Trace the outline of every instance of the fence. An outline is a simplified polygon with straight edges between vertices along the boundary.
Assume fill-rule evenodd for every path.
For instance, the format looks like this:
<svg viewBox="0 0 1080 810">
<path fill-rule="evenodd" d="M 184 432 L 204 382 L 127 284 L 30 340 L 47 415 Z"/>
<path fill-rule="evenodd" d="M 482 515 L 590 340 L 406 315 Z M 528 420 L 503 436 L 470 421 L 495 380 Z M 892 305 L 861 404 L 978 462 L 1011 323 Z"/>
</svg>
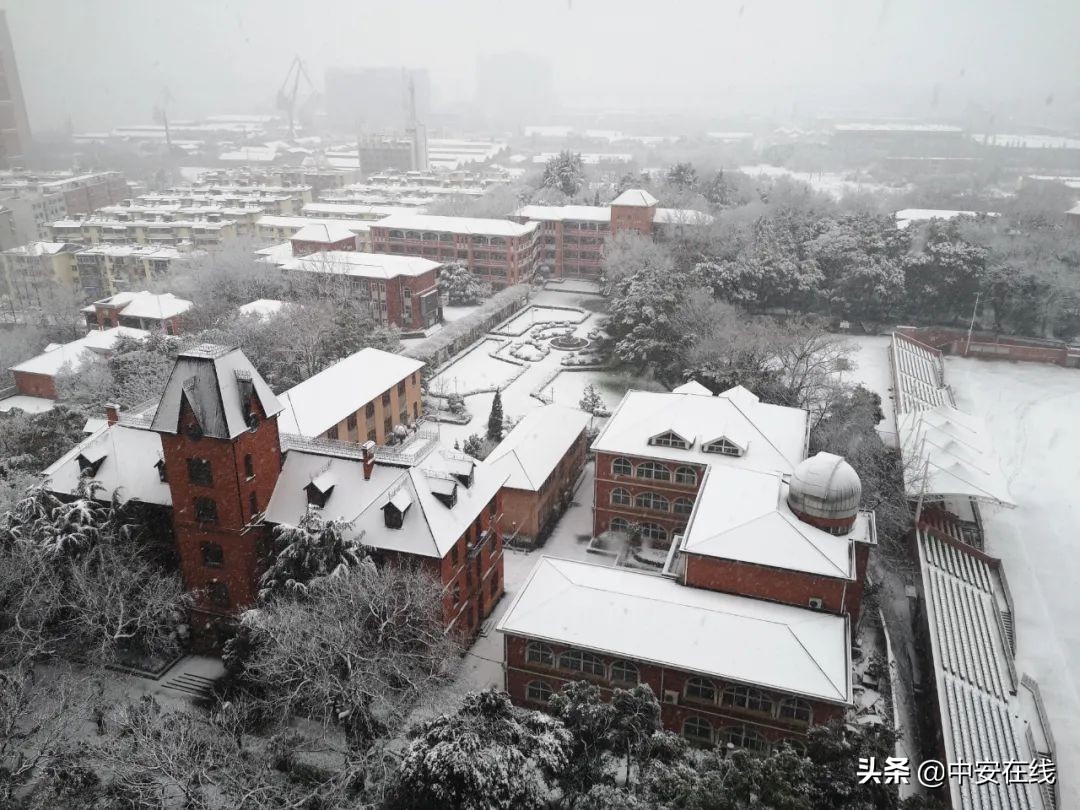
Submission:
<svg viewBox="0 0 1080 810">
<path fill-rule="evenodd" d="M 985 359 L 1000 359 L 1024 362 L 1037 362 L 1055 364 L 1067 367 L 1080 368 L 1080 346 L 1073 346 L 1059 341 L 999 335 L 983 332 L 973 332 L 969 345 L 966 330 L 943 327 L 923 327 L 899 326 L 896 331 L 920 341 L 947 354 L 974 357 Z"/>
</svg>

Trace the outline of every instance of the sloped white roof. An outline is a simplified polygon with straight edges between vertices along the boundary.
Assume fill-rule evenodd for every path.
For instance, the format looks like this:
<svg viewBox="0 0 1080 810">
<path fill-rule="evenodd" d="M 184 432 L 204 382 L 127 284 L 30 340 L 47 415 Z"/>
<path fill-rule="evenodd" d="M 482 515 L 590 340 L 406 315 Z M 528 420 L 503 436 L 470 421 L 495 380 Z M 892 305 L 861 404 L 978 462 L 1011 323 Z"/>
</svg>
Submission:
<svg viewBox="0 0 1080 810">
<path fill-rule="evenodd" d="M 0 400 L 0 413 L 7 413 L 13 410 L 19 410 L 28 414 L 34 414 L 46 412 L 53 409 L 55 403 L 52 399 L 23 395 L 14 395 Z"/>
<path fill-rule="evenodd" d="M 152 421 L 152 430 L 176 434 L 183 402 L 187 402 L 194 412 L 204 435 L 219 438 L 234 438 L 249 429 L 240 387 L 240 375 L 250 379 L 254 393 L 267 416 L 280 413 L 282 406 L 262 377 L 239 348 L 208 344 L 202 344 L 179 354 L 164 388 Z"/>
<path fill-rule="evenodd" d="M 108 298 L 102 299 L 83 309 L 84 312 L 93 312 L 97 306 L 117 308 L 123 316 L 163 320 L 183 314 L 193 306 L 193 302 L 178 297 L 171 293 L 156 294 L 146 291 L 137 292 L 120 292 Z"/>
<path fill-rule="evenodd" d="M 275 314 L 285 306 L 285 302 L 277 299 L 259 299 L 240 306 L 238 310 L 241 315 L 256 315 L 263 319 L 265 319 Z"/>
<path fill-rule="evenodd" d="M 355 239 L 355 233 L 343 223 L 335 222 L 330 220 L 323 222 L 306 224 L 294 233 L 289 239 L 294 240 L 329 244 L 351 239 Z"/>
<path fill-rule="evenodd" d="M 766 472 L 781 471 L 789 474 L 805 455 L 808 415 L 805 410 L 763 403 L 747 389 L 738 386 L 714 397 L 688 396 L 684 394 L 647 392 L 632 390 L 626 394 L 591 447 L 598 452 L 634 455 L 713 465 L 729 465 Z M 702 452 L 701 444 L 726 436 L 747 450 L 741 458 Z M 649 445 L 649 439 L 669 430 L 695 443 L 688 449 Z"/>
<path fill-rule="evenodd" d="M 308 437 L 318 436 L 390 389 L 423 367 L 424 363 L 412 358 L 371 348 L 364 348 L 281 394 L 280 398 L 283 408 L 278 422 L 280 431 Z"/>
<path fill-rule="evenodd" d="M 672 393 L 706 396 L 712 396 L 712 392 L 706 387 L 695 380 L 691 380 L 673 389 Z"/>
<path fill-rule="evenodd" d="M 34 241 L 29 243 L 8 249 L 2 252 L 7 254 L 29 256 L 54 255 L 68 249 L 73 251 L 78 248 L 68 243 L 60 242 Z"/>
<path fill-rule="evenodd" d="M 446 232 L 460 234 L 513 237 L 523 236 L 534 231 L 537 226 L 534 222 L 523 224 L 504 219 L 443 216 L 407 213 L 390 215 L 374 224 L 381 228 L 408 230 Z"/>
<path fill-rule="evenodd" d="M 846 536 L 835 536 L 800 520 L 787 505 L 787 486 L 779 475 L 716 465 L 708 468 L 684 534 L 681 549 L 685 552 L 836 578 L 854 579 L 855 572 L 851 541 L 871 538 L 872 522 L 867 513 L 860 513 L 852 533 Z"/>
<path fill-rule="evenodd" d="M 610 222 L 610 208 L 606 206 L 563 205 L 526 205 L 516 211 L 515 216 L 527 218 L 531 220 L 550 221 L 577 221 Z"/>
<path fill-rule="evenodd" d="M 508 474 L 506 486 L 515 489 L 537 491 L 556 467 L 565 454 L 586 428 L 590 417 L 580 410 L 553 404 L 530 411 L 491 452 L 485 461 Z"/>
<path fill-rule="evenodd" d="M 71 342 L 50 347 L 43 353 L 12 367 L 12 371 L 54 376 L 68 363 L 74 372 L 97 357 L 96 356 L 110 351 L 121 337 L 144 339 L 150 334 L 143 330 L 126 327 L 114 327 L 106 330 L 92 330 L 84 337 Z"/>
<path fill-rule="evenodd" d="M 284 270 L 336 274 L 367 278 L 388 279 L 404 276 L 420 276 L 441 266 L 439 262 L 419 257 L 346 251 L 328 251 L 295 258 L 282 264 Z"/>
<path fill-rule="evenodd" d="M 334 489 L 320 512 L 328 519 L 341 519 L 350 523 L 348 531 L 368 545 L 381 549 L 442 558 L 488 504 L 505 481 L 506 475 L 483 463 L 474 463 L 472 487 L 450 480 L 448 468 L 456 463 L 458 454 L 448 451 L 434 451 L 417 466 L 404 468 L 375 463 L 369 480 L 364 480 L 362 459 L 323 455 L 290 449 L 265 515 L 268 522 L 294 525 L 305 515 L 308 508 L 305 487 L 317 477 L 324 485 L 333 484 Z M 400 508 L 408 502 L 409 507 L 400 529 L 387 529 L 382 508 L 392 500 Z M 456 488 L 457 501 L 452 508 L 434 496 L 441 484 Z"/>
<path fill-rule="evenodd" d="M 263 215 L 257 220 L 256 226 L 260 228 L 283 228 L 300 229 L 310 225 L 333 224 L 347 228 L 351 233 L 356 234 L 370 230 L 371 220 L 365 220 L 334 218 L 319 218 L 303 216 Z"/>
<path fill-rule="evenodd" d="M 542 557 L 496 628 L 505 633 L 577 647 L 836 703 L 851 702 L 848 622 L 845 617 L 749 598 L 683 586 L 671 579 L 629 570 L 546 557 Z"/>
<path fill-rule="evenodd" d="M 615 206 L 652 207 L 658 205 L 658 200 L 645 190 L 641 189 L 627 189 L 611 201 L 610 205 Z"/>
<path fill-rule="evenodd" d="M 93 479 L 103 486 L 102 497 L 109 498 L 118 490 L 121 501 L 132 499 L 145 503 L 167 506 L 171 506 L 171 494 L 168 483 L 161 481 L 156 465 L 163 457 L 160 435 L 151 431 L 126 425 L 121 422 L 100 428 L 62 456 L 43 472 L 48 487 L 56 493 L 69 494 L 75 493 L 82 474 L 78 461 L 80 454 L 104 457 Z"/>
<path fill-rule="evenodd" d="M 940 405 L 930 409 L 897 414 L 897 427 L 902 453 L 915 467 L 914 474 L 906 484 L 909 498 L 961 496 L 1005 506 L 1015 506 L 984 420 L 947 405 Z"/>
<path fill-rule="evenodd" d="M 358 216 L 367 219 L 378 219 L 395 214 L 416 214 L 417 210 L 401 206 L 319 201 L 305 204 L 302 209 L 305 216 L 318 215 L 337 215 Z"/>
</svg>

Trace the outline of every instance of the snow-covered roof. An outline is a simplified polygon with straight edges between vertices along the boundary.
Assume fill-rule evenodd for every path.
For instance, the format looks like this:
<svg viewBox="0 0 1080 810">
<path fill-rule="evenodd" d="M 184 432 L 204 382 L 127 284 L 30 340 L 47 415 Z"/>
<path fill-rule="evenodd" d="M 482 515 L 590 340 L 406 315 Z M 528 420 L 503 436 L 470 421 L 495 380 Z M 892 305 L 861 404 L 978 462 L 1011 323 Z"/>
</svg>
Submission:
<svg viewBox="0 0 1080 810">
<path fill-rule="evenodd" d="M 980 216 L 979 212 L 964 210 L 936 209 L 901 209 L 894 214 L 899 229 L 907 228 L 911 222 L 924 221 L 935 219 L 950 220 L 962 216 Z M 998 216 L 995 212 L 987 216 Z"/>
<path fill-rule="evenodd" d="M 1037 754 L 1027 749 L 1024 718 L 1017 713 L 1015 695 L 1018 685 L 1011 646 L 1002 622 L 1002 614 L 1011 612 L 996 562 L 958 541 L 947 541 L 936 535 L 949 529 L 943 523 L 934 529 L 924 525 L 917 528 L 919 559 L 945 751 L 947 760 L 972 762 L 1021 760 L 1029 763 Z M 1029 785 L 998 780 L 1001 784 L 949 779 L 948 783 L 953 807 L 987 810 L 994 808 L 1043 808 L 1041 800 Z"/>
<path fill-rule="evenodd" d="M 329 244 L 351 239 L 355 241 L 355 233 L 342 222 L 329 221 L 306 224 L 290 236 L 291 240 Z"/>
<path fill-rule="evenodd" d="M 506 486 L 514 489 L 538 491 L 588 425 L 589 416 L 577 409 L 551 404 L 529 411 L 486 458 L 487 462 L 508 474 Z"/>
<path fill-rule="evenodd" d="M 7 413 L 13 410 L 18 410 L 28 414 L 34 414 L 43 413 L 53 409 L 55 403 L 52 399 L 23 395 L 14 395 L 0 400 L 0 413 Z"/>
<path fill-rule="evenodd" d="M 606 206 L 562 205 L 526 205 L 516 211 L 515 216 L 542 221 L 577 221 L 610 222 L 610 208 Z"/>
<path fill-rule="evenodd" d="M 62 456 L 43 472 L 49 490 L 63 494 L 74 493 L 83 474 L 79 461 L 80 454 L 102 460 L 92 478 L 103 486 L 102 497 L 110 497 L 117 490 L 122 501 L 133 499 L 141 502 L 166 506 L 172 505 L 169 484 L 161 481 L 157 465 L 163 458 L 160 435 L 151 431 L 126 425 L 122 423 L 102 427 Z"/>
<path fill-rule="evenodd" d="M 344 227 L 354 235 L 366 232 L 370 230 L 371 220 L 332 218 L 318 218 L 306 216 L 292 216 L 266 215 L 260 217 L 255 224 L 260 228 L 277 228 L 298 230 L 311 225 L 333 225 L 339 227 Z M 314 239 L 310 241 L 320 241 Z"/>
<path fill-rule="evenodd" d="M 434 451 L 415 466 L 405 468 L 375 463 L 368 481 L 364 479 L 362 460 L 353 456 L 346 458 L 290 449 L 265 514 L 266 520 L 272 523 L 295 525 L 309 509 L 306 488 L 317 477 L 323 486 L 333 485 L 334 489 L 321 508 L 321 514 L 328 519 L 341 519 L 350 522 L 348 531 L 368 545 L 385 550 L 442 558 L 492 500 L 505 480 L 506 474 L 454 451 Z M 410 506 L 399 529 L 386 528 L 383 507 L 392 501 L 400 507 L 407 501 Z M 462 457 L 470 462 L 473 482 L 469 487 L 452 475 L 461 468 Z M 456 495 L 452 507 L 435 494 L 451 491 Z"/>
<path fill-rule="evenodd" d="M 68 243 L 59 242 L 33 241 L 29 243 L 8 249 L 2 252 L 12 255 L 32 256 L 53 255 L 67 250 L 72 251 L 78 248 Z"/>
<path fill-rule="evenodd" d="M 906 483 L 908 498 L 961 496 L 1005 506 L 1015 506 L 1009 491 L 1008 480 L 1002 470 L 985 422 L 982 418 L 965 413 L 952 406 L 943 404 L 929 409 L 897 414 L 897 428 L 901 451 L 913 469 L 913 474 Z"/>
<path fill-rule="evenodd" d="M 106 307 L 118 309 L 122 315 L 129 317 L 164 320 L 183 314 L 193 306 L 193 302 L 178 297 L 171 293 L 156 294 L 146 291 L 138 292 L 121 292 L 107 298 L 99 300 L 88 306 L 83 308 L 83 312 L 93 312 L 98 308 Z"/>
<path fill-rule="evenodd" d="M 243 315 L 256 315 L 262 319 L 267 319 L 278 312 L 285 306 L 285 302 L 277 299 L 258 299 L 238 307 L 238 312 Z"/>
<path fill-rule="evenodd" d="M 1071 215 L 1080 215 L 1080 202 L 1065 212 Z"/>
<path fill-rule="evenodd" d="M 894 397 L 897 414 L 937 407 L 944 404 L 954 405 L 952 392 L 944 382 L 944 368 L 942 352 L 900 332 L 894 332 L 891 337 L 890 348 L 895 384 Z"/>
<path fill-rule="evenodd" d="M 404 214 L 413 215 L 419 212 L 414 208 L 401 206 L 323 201 L 308 203 L 303 206 L 302 211 L 305 216 L 316 216 L 320 215 L 329 216 L 335 215 L 339 217 L 347 216 L 370 220 L 377 220 L 395 214 Z"/>
<path fill-rule="evenodd" d="M 97 357 L 110 351 L 121 337 L 143 340 L 150 334 L 145 331 L 127 327 L 114 327 L 106 330 L 92 330 L 84 337 L 68 343 L 50 346 L 44 353 L 11 367 L 11 371 L 54 376 L 68 363 L 74 372 Z"/>
<path fill-rule="evenodd" d="M 181 411 L 185 404 L 192 410 L 204 436 L 218 438 L 234 438 L 249 429 L 244 389 L 249 385 L 267 417 L 279 413 L 282 406 L 262 377 L 239 348 L 206 344 L 179 353 L 160 399 L 152 421 L 152 430 L 167 433 L 178 433 Z"/>
<path fill-rule="evenodd" d="M 806 410 L 762 403 L 759 398 L 740 385 L 713 397 L 630 390 L 624 397 L 592 446 L 595 451 L 691 462 L 696 464 L 729 465 L 766 472 L 781 471 L 789 474 L 805 455 L 808 415 Z M 742 456 L 735 457 L 703 452 L 701 444 L 725 437 L 746 450 Z M 670 430 L 693 444 L 687 449 L 649 444 L 649 440 Z"/>
<path fill-rule="evenodd" d="M 874 519 L 870 513 L 860 512 L 851 533 L 845 536 L 835 536 L 800 520 L 790 509 L 787 502 L 788 487 L 779 474 L 717 466 L 707 470 L 682 540 L 681 550 L 686 553 L 732 560 L 835 578 L 854 579 L 855 575 L 852 541 L 875 541 Z"/>
<path fill-rule="evenodd" d="M 595 651 L 837 703 L 850 703 L 851 695 L 848 624 L 846 617 L 744 597 L 684 586 L 671 579 L 640 572 L 553 558 L 544 556 L 537 564 L 497 627 L 501 632 Z"/>
<path fill-rule="evenodd" d="M 1080 138 L 1050 135 L 1030 134 L 987 134 L 977 133 L 972 136 L 975 141 L 988 146 L 1039 149 L 1080 149 Z"/>
<path fill-rule="evenodd" d="M 354 413 L 422 368 L 424 363 L 415 359 L 369 347 L 353 354 L 283 393 L 280 398 L 283 408 L 279 420 L 279 430 L 308 437 L 316 437 Z"/>
<path fill-rule="evenodd" d="M 963 129 L 958 126 L 951 125 L 916 123 L 901 123 L 861 123 L 837 124 L 834 130 L 841 131 L 868 132 L 873 131 L 885 132 L 928 133 L 962 133 Z"/>
<path fill-rule="evenodd" d="M 282 265 L 284 270 L 345 275 L 366 278 L 390 279 L 402 276 L 420 276 L 442 266 L 439 262 L 419 257 L 387 254 L 377 254 L 349 251 L 327 251 L 291 259 Z"/>
<path fill-rule="evenodd" d="M 627 189 L 610 202 L 611 206 L 653 207 L 658 205 L 658 200 L 645 190 L 641 189 Z"/>
<path fill-rule="evenodd" d="M 672 393 L 706 396 L 712 396 L 712 392 L 706 387 L 695 380 L 691 380 L 673 389 Z"/>
<path fill-rule="evenodd" d="M 409 213 L 402 213 L 389 216 L 375 223 L 378 228 L 443 232 L 459 234 L 512 237 L 519 237 L 528 235 L 537 229 L 536 223 L 519 223 L 503 219 L 443 216 Z"/>
</svg>

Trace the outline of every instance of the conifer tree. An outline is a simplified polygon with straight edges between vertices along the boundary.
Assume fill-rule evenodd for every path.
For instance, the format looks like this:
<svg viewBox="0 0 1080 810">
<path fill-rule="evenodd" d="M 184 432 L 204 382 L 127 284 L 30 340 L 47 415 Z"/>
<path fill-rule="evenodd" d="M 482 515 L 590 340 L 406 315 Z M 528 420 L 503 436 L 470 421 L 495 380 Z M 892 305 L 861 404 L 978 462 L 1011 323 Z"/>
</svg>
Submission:
<svg viewBox="0 0 1080 810">
<path fill-rule="evenodd" d="M 487 427 L 487 438 L 496 443 L 502 440 L 503 434 L 504 415 L 500 392 L 496 391 L 492 404 Z"/>
</svg>

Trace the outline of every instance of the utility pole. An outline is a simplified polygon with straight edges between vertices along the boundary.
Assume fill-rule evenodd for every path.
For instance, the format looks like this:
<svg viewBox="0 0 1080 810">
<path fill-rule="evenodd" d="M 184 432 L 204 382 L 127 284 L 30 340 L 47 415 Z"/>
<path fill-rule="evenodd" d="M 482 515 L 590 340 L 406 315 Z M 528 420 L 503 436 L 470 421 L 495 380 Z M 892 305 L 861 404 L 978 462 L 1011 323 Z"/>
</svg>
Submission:
<svg viewBox="0 0 1080 810">
<path fill-rule="evenodd" d="M 964 356 L 967 358 L 968 354 L 978 307 L 981 295 L 980 291 L 976 297 L 975 303 L 973 308 L 973 312 L 966 340 Z"/>
</svg>

